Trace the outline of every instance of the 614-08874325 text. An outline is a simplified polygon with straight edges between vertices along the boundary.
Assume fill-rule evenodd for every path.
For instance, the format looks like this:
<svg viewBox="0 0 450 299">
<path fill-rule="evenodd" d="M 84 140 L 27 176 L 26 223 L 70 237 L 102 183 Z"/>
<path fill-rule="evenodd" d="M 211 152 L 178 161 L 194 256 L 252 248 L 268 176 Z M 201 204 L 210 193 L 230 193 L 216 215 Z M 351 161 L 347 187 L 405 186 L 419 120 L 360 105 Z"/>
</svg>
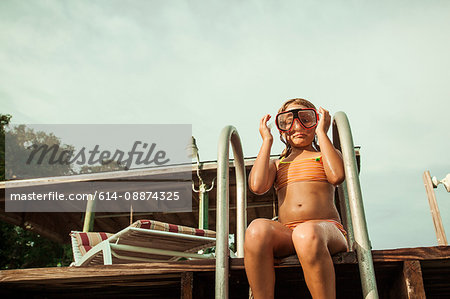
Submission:
<svg viewBox="0 0 450 299">
<path fill-rule="evenodd" d="M 45 193 L 39 193 L 35 192 L 27 193 L 10 193 L 10 201 L 59 201 L 70 200 L 68 201 L 92 200 L 97 199 L 103 201 L 125 200 L 130 201 L 148 201 L 152 200 L 163 201 L 178 201 L 180 198 L 180 191 L 158 191 L 152 192 L 148 191 L 118 192 L 101 192 L 95 191 L 94 194 L 76 193 L 65 194 L 57 192 L 52 191 Z"/>
<path fill-rule="evenodd" d="M 97 197 L 101 200 L 115 200 L 119 199 L 132 200 L 168 200 L 166 201 L 175 200 L 179 200 L 179 192 L 177 191 L 171 192 L 173 191 L 161 191 L 155 192 L 145 191 L 147 192 L 141 191 L 143 192 L 124 192 L 122 195 L 117 192 L 100 192 Z"/>
</svg>

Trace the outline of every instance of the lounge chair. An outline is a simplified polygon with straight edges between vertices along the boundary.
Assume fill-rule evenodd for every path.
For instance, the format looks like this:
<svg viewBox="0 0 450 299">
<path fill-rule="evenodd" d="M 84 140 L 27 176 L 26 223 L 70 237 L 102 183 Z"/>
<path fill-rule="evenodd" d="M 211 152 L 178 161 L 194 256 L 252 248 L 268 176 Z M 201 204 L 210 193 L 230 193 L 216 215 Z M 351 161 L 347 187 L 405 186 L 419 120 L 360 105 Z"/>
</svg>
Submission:
<svg viewBox="0 0 450 299">
<path fill-rule="evenodd" d="M 181 258 L 196 259 L 214 258 L 213 254 L 205 254 L 197 253 L 201 250 L 210 247 L 215 246 L 216 236 L 215 231 L 198 229 L 151 220 L 138 220 L 128 227 L 115 234 L 87 232 L 71 232 L 73 252 L 74 252 L 74 266 L 83 266 L 104 264 L 104 265 L 128 263 L 170 261 L 177 260 Z"/>
</svg>

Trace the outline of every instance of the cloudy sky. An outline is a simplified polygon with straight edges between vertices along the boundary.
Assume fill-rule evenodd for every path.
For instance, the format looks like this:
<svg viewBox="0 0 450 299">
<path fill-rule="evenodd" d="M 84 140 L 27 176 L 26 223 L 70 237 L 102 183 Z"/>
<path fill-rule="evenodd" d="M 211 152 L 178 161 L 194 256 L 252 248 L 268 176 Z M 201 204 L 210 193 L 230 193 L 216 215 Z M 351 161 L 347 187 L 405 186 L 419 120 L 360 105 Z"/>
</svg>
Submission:
<svg viewBox="0 0 450 299">
<path fill-rule="evenodd" d="M 0 112 L 13 114 L 13 123 L 64 124 L 143 124 L 162 123 L 192 124 L 202 160 L 216 160 L 218 135 L 223 127 L 230 124 L 237 128 L 242 139 L 245 157 L 256 156 L 261 142 L 258 130 L 259 119 L 266 113 L 274 115 L 282 103 L 289 98 L 304 97 L 332 112 L 345 111 L 350 119 L 355 144 L 361 145 L 362 165 L 361 181 L 369 231 L 374 249 L 403 247 L 432 246 L 437 244 L 422 178 L 423 171 L 428 170 L 440 179 L 450 172 L 450 122 L 449 118 L 450 100 L 450 1 L 229 1 L 0 1 Z M 440 185 L 436 192 L 444 226 L 450 239 L 450 195 Z M 278 154 L 283 148 L 281 142 L 275 142 L 271 153 Z"/>
</svg>

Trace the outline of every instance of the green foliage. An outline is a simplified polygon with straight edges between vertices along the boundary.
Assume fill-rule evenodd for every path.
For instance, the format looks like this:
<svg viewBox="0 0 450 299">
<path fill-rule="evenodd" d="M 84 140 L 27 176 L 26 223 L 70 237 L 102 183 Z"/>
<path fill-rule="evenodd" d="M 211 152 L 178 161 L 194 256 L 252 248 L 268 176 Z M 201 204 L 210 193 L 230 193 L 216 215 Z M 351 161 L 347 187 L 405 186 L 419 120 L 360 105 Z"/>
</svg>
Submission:
<svg viewBox="0 0 450 299">
<path fill-rule="evenodd" d="M 25 228 L 0 221 L 0 270 L 10 269 L 42 267 L 67 266 L 72 262 L 72 250 L 70 244 L 59 244 L 41 236 Z M 0 114 L 0 180 L 5 181 L 5 134 L 11 134 L 6 145 L 14 148 L 11 152 L 15 153 L 17 158 L 20 154 L 26 154 L 27 149 L 25 143 L 31 141 L 37 144 L 60 144 L 59 140 L 54 134 L 46 134 L 42 132 L 35 132 L 31 129 L 23 125 L 12 128 L 7 128 L 11 119 L 11 115 Z M 69 165 L 59 165 L 58 168 L 41 169 L 39 174 L 30 172 L 30 167 L 14 168 L 21 171 L 14 173 L 8 173 L 7 177 L 14 178 L 30 177 L 50 175 L 62 175 L 73 174 L 74 172 Z M 102 165 L 96 169 L 84 168 L 85 173 L 89 173 L 103 170 Z M 109 163 L 113 165 L 105 166 L 109 170 L 120 169 L 117 164 Z M 8 156 L 8 163 L 19 163 L 15 160 L 15 156 Z M 72 147 L 68 145 L 62 145 L 59 150 L 70 150 Z"/>
<path fill-rule="evenodd" d="M 41 164 L 37 164 L 38 159 L 34 159 L 30 165 L 25 163 L 27 157 L 29 157 L 33 149 L 28 145 L 45 146 L 52 146 L 57 145 L 56 157 L 65 151 L 69 152 L 74 150 L 74 146 L 62 144 L 59 138 L 52 133 L 48 134 L 41 131 L 36 132 L 25 125 L 20 125 L 11 128 L 5 132 L 6 136 L 6 143 L 5 151 L 8 156 L 5 174 L 7 179 L 17 179 L 68 175 L 75 174 L 70 164 L 58 163 L 49 163 L 50 155 L 46 155 Z"/>
<path fill-rule="evenodd" d="M 6 269 L 29 268 L 57 266 L 67 266 L 72 262 L 72 257 L 70 244 L 62 245 L 51 241 L 33 232 L 17 226 L 2 222 L 0 222 L 0 238 L 2 241 L 0 244 L 0 269 L 4 270 Z"/>
<path fill-rule="evenodd" d="M 61 266 L 66 266 L 70 264 L 72 257 L 70 244 L 63 245 L 53 242 L 22 227 L 2 222 L 0 222 L 0 269 L 9 269 L 38 267 Z M 11 115 L 6 115 L 0 114 L 0 180 L 5 181 L 5 130 L 11 120 Z"/>
<path fill-rule="evenodd" d="M 12 116 L 8 114 L 0 114 L 0 132 L 4 134 L 4 130 L 5 128 L 9 123 Z"/>
<path fill-rule="evenodd" d="M 116 161 L 104 161 L 102 165 L 92 166 L 85 165 L 80 168 L 76 168 L 74 164 L 69 163 L 70 157 L 75 153 L 75 147 L 71 145 L 62 144 L 61 139 L 53 134 L 40 131 L 36 131 L 25 125 L 8 126 L 11 116 L 9 115 L 0 115 L 1 119 L 1 133 L 2 141 L 1 154 L 2 180 L 19 179 L 24 179 L 55 176 L 63 176 L 77 174 L 84 174 L 111 171 L 123 170 L 126 168 Z M 5 152 L 7 156 L 6 165 L 5 164 Z M 30 157 L 34 157 L 29 162 L 27 161 Z M 43 147 L 44 150 L 35 150 Z M 47 154 L 44 153 L 48 150 Z"/>
</svg>

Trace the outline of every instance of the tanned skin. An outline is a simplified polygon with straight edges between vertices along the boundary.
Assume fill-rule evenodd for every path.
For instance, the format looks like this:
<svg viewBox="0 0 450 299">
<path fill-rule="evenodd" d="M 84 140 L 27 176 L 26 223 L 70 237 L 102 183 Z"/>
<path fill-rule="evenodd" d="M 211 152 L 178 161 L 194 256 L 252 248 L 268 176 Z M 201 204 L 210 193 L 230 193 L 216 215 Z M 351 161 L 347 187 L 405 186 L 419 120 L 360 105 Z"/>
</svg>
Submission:
<svg viewBox="0 0 450 299">
<path fill-rule="evenodd" d="M 344 171 L 342 158 L 340 152 L 335 149 L 327 135 L 331 120 L 329 112 L 321 107 L 318 112 L 322 114 L 316 127 L 312 129 L 304 129 L 296 118 L 290 131 L 283 134 L 284 139 L 292 146 L 292 152 L 285 158 L 286 162 L 322 156 L 323 163 L 328 182 L 307 181 L 293 182 L 277 191 L 279 210 L 279 218 L 277 222 L 267 219 L 256 219 L 249 226 L 246 232 L 244 260 L 246 273 L 255 299 L 266 298 L 274 298 L 275 273 L 274 268 L 274 258 L 297 254 L 302 267 L 307 285 L 313 298 L 335 298 L 335 274 L 331 255 L 348 250 L 346 239 L 335 225 L 322 219 L 332 219 L 340 222 L 339 215 L 334 204 L 334 196 L 335 186 L 341 183 L 344 179 Z M 260 120 L 259 131 L 263 140 L 261 148 L 249 176 L 249 187 L 255 194 L 262 194 L 268 191 L 274 183 L 279 161 L 270 159 L 270 151 L 274 140 L 267 123 L 271 117 L 268 113 Z M 300 224 L 293 230 L 282 224 L 290 221 L 309 220 Z M 321 152 L 317 152 L 311 144 L 317 134 Z M 308 108 L 292 102 L 285 110 Z"/>
</svg>

